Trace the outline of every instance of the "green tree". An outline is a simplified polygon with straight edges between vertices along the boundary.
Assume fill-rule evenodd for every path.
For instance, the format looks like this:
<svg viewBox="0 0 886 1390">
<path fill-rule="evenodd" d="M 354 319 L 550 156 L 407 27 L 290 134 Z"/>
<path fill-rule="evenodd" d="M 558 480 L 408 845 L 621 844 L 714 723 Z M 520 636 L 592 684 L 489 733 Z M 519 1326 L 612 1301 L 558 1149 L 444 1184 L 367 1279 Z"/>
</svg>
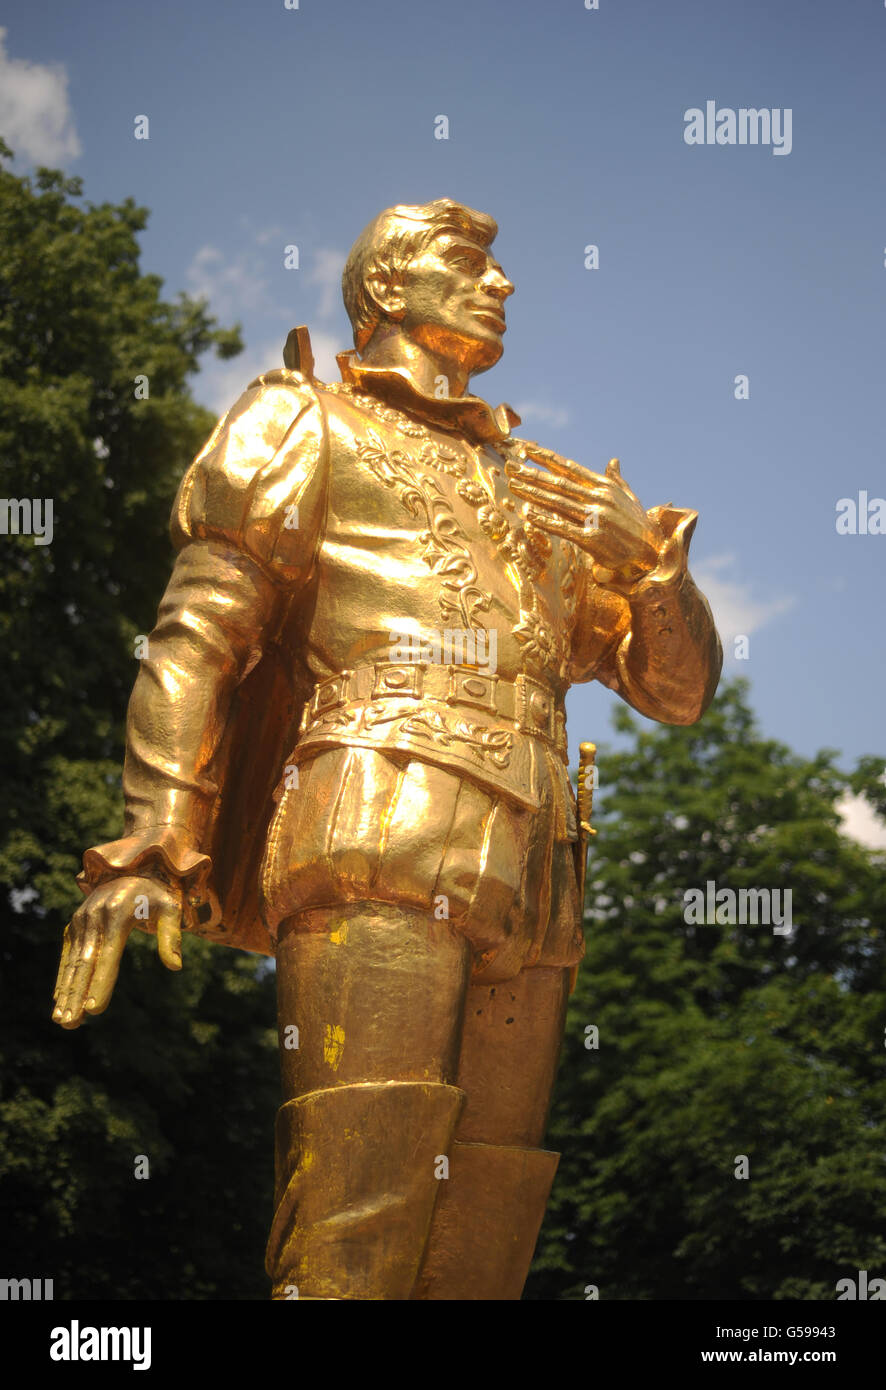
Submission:
<svg viewBox="0 0 886 1390">
<path fill-rule="evenodd" d="M 215 422 L 191 397 L 189 383 L 207 349 L 229 358 L 242 349 L 238 329 L 220 329 L 201 301 L 162 299 L 162 281 L 139 270 L 139 240 L 148 212 L 132 203 L 83 205 L 80 182 L 44 168 L 27 180 L 0 166 L 0 489 L 4 497 L 53 499 L 53 536 L 46 546 L 25 535 L 0 535 L 0 630 L 2 634 L 0 750 L 5 777 L 0 795 L 0 974 L 0 1195 L 5 1277 L 52 1277 L 57 1298 L 266 1296 L 261 1259 L 272 1195 L 272 1127 L 277 1098 L 272 976 L 254 958 L 186 940 L 184 971 L 173 977 L 158 963 L 153 941 L 134 932 L 109 1012 L 71 1034 L 49 1019 L 62 930 L 81 897 L 74 882 L 83 848 L 120 834 L 123 719 L 135 672 L 134 637 L 149 630 L 174 557 L 166 528 L 177 481 Z M 137 1155 L 150 1160 L 150 1178 L 135 1178 Z"/>
<path fill-rule="evenodd" d="M 884 1072 L 886 859 L 842 835 L 835 803 L 850 785 L 882 810 L 883 759 L 863 759 L 853 775 L 840 772 L 829 749 L 809 761 L 759 734 L 748 704 L 745 682 L 726 685 L 703 720 L 694 728 L 640 727 L 627 710 L 617 710 L 616 727 L 633 738 L 627 750 L 601 753 L 598 834 L 591 847 L 587 953 L 570 1006 L 567 1037 L 547 1142 L 564 1154 L 526 1297 L 583 1299 L 590 1284 L 606 1299 L 835 1299 L 835 1281 L 862 1269 L 886 1278 L 886 1076 Z M 765 887 L 792 891 L 793 931 L 784 936 L 763 925 L 694 925 L 684 920 L 684 894 L 709 882 L 734 890 Z"/>
</svg>

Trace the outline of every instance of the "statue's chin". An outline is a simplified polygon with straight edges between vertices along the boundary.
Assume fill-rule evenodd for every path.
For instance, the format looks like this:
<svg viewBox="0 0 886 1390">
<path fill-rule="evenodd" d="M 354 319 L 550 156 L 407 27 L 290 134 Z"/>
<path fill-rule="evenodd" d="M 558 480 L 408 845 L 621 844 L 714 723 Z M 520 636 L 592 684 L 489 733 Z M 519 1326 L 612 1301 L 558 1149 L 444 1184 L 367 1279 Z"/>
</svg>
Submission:
<svg viewBox="0 0 886 1390">
<path fill-rule="evenodd" d="M 503 344 L 499 341 L 482 341 L 474 340 L 468 359 L 469 363 L 468 370 L 470 376 L 484 372 L 495 366 L 503 354 Z"/>
</svg>

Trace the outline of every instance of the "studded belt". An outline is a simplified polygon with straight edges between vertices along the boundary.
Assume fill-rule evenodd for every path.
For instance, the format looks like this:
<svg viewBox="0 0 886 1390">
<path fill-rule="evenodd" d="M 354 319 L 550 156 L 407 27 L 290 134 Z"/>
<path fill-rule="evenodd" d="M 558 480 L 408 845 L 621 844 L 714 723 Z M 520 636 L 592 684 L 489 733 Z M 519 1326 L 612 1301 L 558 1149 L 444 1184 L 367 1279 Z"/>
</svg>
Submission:
<svg viewBox="0 0 886 1390">
<path fill-rule="evenodd" d="M 547 686 L 522 673 L 512 682 L 493 674 L 466 667 L 419 663 L 398 664 L 382 662 L 347 670 L 318 684 L 305 712 L 304 729 L 308 731 L 313 721 L 355 702 L 373 702 L 386 699 L 407 699 L 440 701 L 453 706 L 466 706 L 499 716 L 521 732 L 538 738 L 549 744 L 565 759 L 567 755 L 566 721 L 562 703 Z"/>
</svg>

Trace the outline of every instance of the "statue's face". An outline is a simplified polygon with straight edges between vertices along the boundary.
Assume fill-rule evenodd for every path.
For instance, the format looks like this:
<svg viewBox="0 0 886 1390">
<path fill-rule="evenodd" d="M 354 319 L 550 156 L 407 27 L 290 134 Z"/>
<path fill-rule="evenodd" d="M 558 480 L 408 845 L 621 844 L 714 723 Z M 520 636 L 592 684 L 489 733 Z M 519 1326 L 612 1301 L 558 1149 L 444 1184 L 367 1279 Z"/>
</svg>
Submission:
<svg viewBox="0 0 886 1390">
<path fill-rule="evenodd" d="M 420 255 L 412 259 L 403 275 L 399 296 L 404 312 L 398 323 L 401 331 L 415 342 L 459 363 L 469 374 L 489 369 L 498 361 L 503 351 L 502 336 L 506 329 L 504 301 L 515 289 L 488 250 L 465 236 L 447 233 L 435 238 Z"/>
</svg>

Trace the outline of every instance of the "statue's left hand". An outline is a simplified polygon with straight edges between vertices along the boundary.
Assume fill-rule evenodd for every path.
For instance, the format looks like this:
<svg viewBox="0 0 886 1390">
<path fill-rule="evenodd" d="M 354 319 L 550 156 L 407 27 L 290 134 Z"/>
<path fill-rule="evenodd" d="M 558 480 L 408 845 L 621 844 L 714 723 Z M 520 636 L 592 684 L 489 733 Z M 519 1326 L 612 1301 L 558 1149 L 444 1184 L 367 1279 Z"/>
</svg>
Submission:
<svg viewBox="0 0 886 1390">
<path fill-rule="evenodd" d="M 75 1029 L 82 1023 L 84 1013 L 99 1014 L 107 1008 L 115 985 L 125 945 L 138 920 L 147 920 L 155 926 L 160 958 L 169 970 L 181 970 L 181 895 L 154 879 L 128 875 L 95 887 L 75 913 L 64 934 L 62 953 L 54 995 L 53 1020 L 66 1029 Z M 143 903 L 147 905 L 147 918 L 135 912 Z"/>
<path fill-rule="evenodd" d="M 568 540 L 590 555 L 595 563 L 595 578 L 605 584 L 633 583 L 656 566 L 665 538 L 655 518 L 647 512 L 620 473 L 619 461 L 615 458 L 608 463 L 605 476 L 594 473 L 571 461 L 558 459 L 545 451 L 546 470 L 508 461 L 507 470 L 510 490 L 524 501 L 527 521 L 541 529 Z"/>
</svg>

